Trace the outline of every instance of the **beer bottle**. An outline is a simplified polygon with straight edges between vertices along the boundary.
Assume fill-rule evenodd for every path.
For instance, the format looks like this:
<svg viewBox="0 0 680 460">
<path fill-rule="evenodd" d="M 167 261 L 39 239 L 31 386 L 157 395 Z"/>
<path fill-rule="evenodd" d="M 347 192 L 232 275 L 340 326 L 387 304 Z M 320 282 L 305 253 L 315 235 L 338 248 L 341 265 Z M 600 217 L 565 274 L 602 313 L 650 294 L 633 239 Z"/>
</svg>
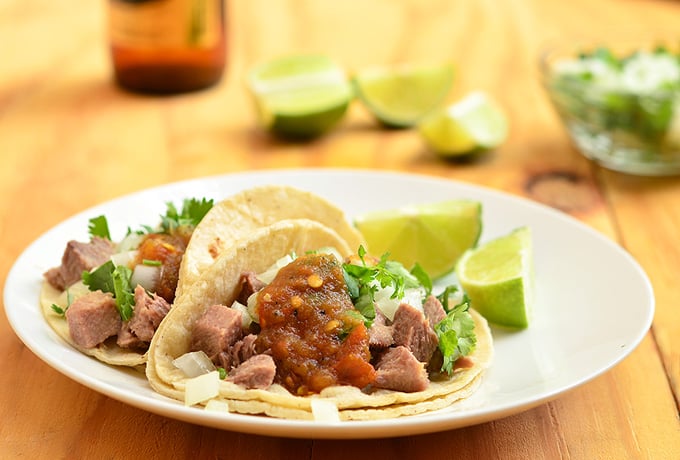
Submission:
<svg viewBox="0 0 680 460">
<path fill-rule="evenodd" d="M 221 78 L 225 64 L 226 54 L 224 7 L 224 0 L 108 0 L 109 38 L 114 77 L 117 83 L 124 88 L 134 91 L 149 93 L 168 94 L 199 90 L 216 84 Z"/>
</svg>

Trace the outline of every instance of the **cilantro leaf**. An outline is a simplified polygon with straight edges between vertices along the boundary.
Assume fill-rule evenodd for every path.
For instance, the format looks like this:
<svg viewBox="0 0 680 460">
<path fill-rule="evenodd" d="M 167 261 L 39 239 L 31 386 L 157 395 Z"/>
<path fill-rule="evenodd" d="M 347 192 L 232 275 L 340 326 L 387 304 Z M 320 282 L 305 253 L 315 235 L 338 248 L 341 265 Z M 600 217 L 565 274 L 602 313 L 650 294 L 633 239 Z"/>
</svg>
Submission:
<svg viewBox="0 0 680 460">
<path fill-rule="evenodd" d="M 474 322 L 468 310 L 470 305 L 468 300 L 464 298 L 464 301 L 457 305 L 449 311 L 446 317 L 435 325 L 434 329 L 439 341 L 439 348 L 443 356 L 442 371 L 451 374 L 455 363 L 458 358 L 470 354 L 476 348 L 476 337 L 474 331 Z"/>
<path fill-rule="evenodd" d="M 60 306 L 54 303 L 50 306 L 52 310 L 61 316 L 65 316 L 66 312 L 71 305 L 73 301 L 73 296 L 67 287 L 66 291 L 66 295 L 67 305 L 63 308 Z"/>
<path fill-rule="evenodd" d="M 358 252 L 360 263 L 343 263 L 343 272 L 348 291 L 355 307 L 364 317 L 366 325 L 369 327 L 375 317 L 375 295 L 379 289 L 392 288 L 391 298 L 398 299 L 403 297 L 405 289 L 424 287 L 428 294 L 433 288 L 429 277 L 420 266 L 416 266 L 410 273 L 400 262 L 388 259 L 390 253 L 384 253 L 377 263 L 369 265 L 366 260 L 366 249 L 360 245 Z"/>
<path fill-rule="evenodd" d="M 112 278 L 112 274 L 115 269 L 114 263 L 110 260 L 95 269 L 91 272 L 85 271 L 82 274 L 82 278 L 85 285 L 92 291 L 100 290 L 106 292 L 114 293 L 114 287 Z"/>
<path fill-rule="evenodd" d="M 89 220 L 88 230 L 90 237 L 95 237 L 95 236 L 111 240 L 107 219 L 104 215 L 100 215 Z"/>
<path fill-rule="evenodd" d="M 166 203 L 166 214 L 161 217 L 161 227 L 164 233 L 172 233 L 181 227 L 190 226 L 188 227 L 196 226 L 213 206 L 214 203 L 212 199 L 208 200 L 204 198 L 200 200 L 194 198 L 189 199 L 184 199 L 181 212 L 178 211 L 174 204 L 170 202 Z"/>
<path fill-rule="evenodd" d="M 432 281 L 430 277 L 420 264 L 416 263 L 412 269 L 411 268 L 410 274 L 415 277 L 420 284 L 424 287 L 426 292 L 426 296 L 429 296 L 431 294 L 433 286 Z"/>
<path fill-rule="evenodd" d="M 116 301 L 116 305 L 122 320 L 127 321 L 132 317 L 134 305 L 135 304 L 133 290 L 130 283 L 132 272 L 127 266 L 120 265 L 116 266 L 112 274 L 112 278 L 114 287 L 114 297 Z"/>
<path fill-rule="evenodd" d="M 112 261 L 108 261 L 91 272 L 83 272 L 82 277 L 84 284 L 92 291 L 100 290 L 104 292 L 112 293 L 116 302 L 116 306 L 123 322 L 131 318 L 133 312 L 134 300 L 133 290 L 130 284 L 130 279 L 132 272 L 129 268 L 121 265 L 115 266 Z"/>
</svg>

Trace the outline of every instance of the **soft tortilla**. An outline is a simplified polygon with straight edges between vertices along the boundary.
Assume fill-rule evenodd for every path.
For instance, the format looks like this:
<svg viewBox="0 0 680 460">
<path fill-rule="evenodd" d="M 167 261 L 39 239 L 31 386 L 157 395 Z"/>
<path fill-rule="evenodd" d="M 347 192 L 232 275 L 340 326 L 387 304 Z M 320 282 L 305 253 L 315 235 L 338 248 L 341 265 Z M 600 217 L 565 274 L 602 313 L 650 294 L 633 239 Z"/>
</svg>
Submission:
<svg viewBox="0 0 680 460">
<path fill-rule="evenodd" d="M 176 300 L 174 307 L 158 329 L 151 343 L 146 371 L 151 386 L 158 392 L 179 400 L 184 400 L 185 375 L 171 363 L 176 358 L 189 351 L 192 326 L 208 307 L 216 303 L 229 305 L 236 298 L 240 273 L 246 270 L 262 272 L 279 258 L 293 251 L 300 252 L 318 247 L 339 245 L 337 234 L 317 222 L 309 221 L 303 225 L 299 222 L 283 221 L 258 230 L 251 238 L 225 251 L 212 266 L 208 268 L 190 290 Z M 476 386 L 483 372 L 491 362 L 493 353 L 491 334 L 485 319 L 472 310 L 478 346 L 470 357 L 474 363 L 473 367 L 457 369 L 449 379 L 431 382 L 427 390 L 413 393 L 383 390 L 366 393 L 357 388 L 349 386 L 337 386 L 324 389 L 318 396 L 295 396 L 279 385 L 272 385 L 268 390 L 248 389 L 226 381 L 220 381 L 219 399 L 227 401 L 231 410 L 236 412 L 265 414 L 276 417 L 295 418 L 309 418 L 311 414 L 311 400 L 315 397 L 322 397 L 335 403 L 344 419 L 371 419 L 413 414 L 441 408 L 469 395 Z"/>
<path fill-rule="evenodd" d="M 117 345 L 115 337 L 109 339 L 95 347 L 91 348 L 85 348 L 76 344 L 71 337 L 69 331 L 68 323 L 64 316 L 56 313 L 51 307 L 52 304 L 63 305 L 67 303 L 60 300 L 65 294 L 50 285 L 47 281 L 43 281 L 40 297 L 40 303 L 44 318 L 53 330 L 64 340 L 76 349 L 85 354 L 93 357 L 101 361 L 112 365 L 134 367 L 142 365 L 146 362 L 147 357 L 147 353 L 129 349 L 122 348 Z"/>
<path fill-rule="evenodd" d="M 347 243 L 354 252 L 364 241 L 360 233 L 348 222 L 343 211 L 330 202 L 315 194 L 288 186 L 270 185 L 256 187 L 239 192 L 214 205 L 197 226 L 188 245 L 181 264 L 176 296 L 181 296 L 200 276 L 203 271 L 215 262 L 219 255 L 242 239 L 248 237 L 256 230 L 282 220 L 291 219 L 308 219 L 316 221 L 336 231 Z"/>
<path fill-rule="evenodd" d="M 185 379 L 184 374 L 173 366 L 172 360 L 189 351 L 190 336 L 193 325 L 209 306 L 216 304 L 231 305 L 238 294 L 240 274 L 247 270 L 259 273 L 264 271 L 280 258 L 291 253 L 302 253 L 324 247 L 334 247 L 343 257 L 353 253 L 349 245 L 333 230 L 316 221 L 304 219 L 291 219 L 279 221 L 268 226 L 255 229 L 250 236 L 227 248 L 213 264 L 209 266 L 198 280 L 192 284 L 191 289 L 176 298 L 173 307 L 161 323 L 152 340 L 148 354 L 147 373 L 151 386 L 160 393 L 182 400 L 184 394 L 173 387 L 173 383 Z"/>
</svg>

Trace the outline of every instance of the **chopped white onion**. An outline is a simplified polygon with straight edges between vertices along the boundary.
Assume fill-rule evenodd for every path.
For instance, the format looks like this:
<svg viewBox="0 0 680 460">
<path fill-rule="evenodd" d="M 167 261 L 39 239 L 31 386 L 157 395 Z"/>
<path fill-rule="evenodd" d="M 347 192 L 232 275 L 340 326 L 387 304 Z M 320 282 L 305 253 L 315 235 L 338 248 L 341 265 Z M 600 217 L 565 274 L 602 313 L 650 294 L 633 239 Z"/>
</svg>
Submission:
<svg viewBox="0 0 680 460">
<path fill-rule="evenodd" d="M 129 266 L 135 259 L 139 251 L 133 250 L 128 251 L 118 252 L 111 256 L 111 260 L 115 266 Z"/>
<path fill-rule="evenodd" d="M 412 288 L 404 290 L 404 295 L 401 299 L 397 298 L 391 298 L 394 292 L 394 287 L 388 286 L 377 290 L 374 297 L 376 307 L 382 312 L 384 316 L 392 322 L 395 314 L 401 303 L 406 303 L 423 312 L 423 299 L 425 292 L 422 288 Z"/>
<path fill-rule="evenodd" d="M 131 277 L 130 282 L 133 287 L 139 285 L 148 291 L 155 292 L 160 275 L 161 266 L 139 264 L 134 267 Z"/>
<path fill-rule="evenodd" d="M 247 301 L 247 310 L 252 321 L 259 324 L 259 315 L 256 308 L 258 295 L 258 291 L 250 295 Z"/>
<path fill-rule="evenodd" d="M 187 377 L 191 378 L 209 373 L 216 370 L 215 366 L 205 352 L 199 350 L 199 351 L 186 353 L 173 360 L 173 365 L 184 373 Z"/>
<path fill-rule="evenodd" d="M 290 255 L 286 255 L 278 260 L 264 272 L 257 275 L 260 280 L 266 284 L 269 284 L 275 277 L 280 269 L 288 264 L 293 261 L 293 257 Z"/>
<path fill-rule="evenodd" d="M 241 303 L 235 300 L 230 307 L 233 309 L 241 312 L 242 316 L 242 328 L 247 329 L 253 321 L 247 307 Z"/>
<path fill-rule="evenodd" d="M 340 422 L 339 412 L 336 404 L 333 402 L 326 399 L 318 398 L 313 398 L 311 401 L 311 409 L 315 421 L 320 422 Z"/>
<path fill-rule="evenodd" d="M 391 298 L 394 292 L 394 288 L 388 286 L 384 288 L 380 288 L 374 293 L 375 306 L 382 312 L 385 317 L 391 321 L 393 321 L 395 313 L 399 306 L 401 300 Z"/>
<path fill-rule="evenodd" d="M 126 252 L 132 250 L 137 249 L 143 240 L 147 236 L 144 234 L 140 234 L 133 232 L 131 232 L 122 239 L 118 246 L 118 252 Z"/>
<path fill-rule="evenodd" d="M 206 404 L 204 409 L 208 411 L 220 412 L 224 412 L 229 413 L 229 408 L 228 403 L 225 401 L 214 399 L 210 399 Z"/>
<path fill-rule="evenodd" d="M 219 387 L 220 381 L 219 376 L 219 372 L 215 370 L 209 373 L 205 374 L 186 380 L 185 393 L 185 405 L 190 406 L 213 398 L 219 395 Z"/>
<path fill-rule="evenodd" d="M 422 288 L 410 288 L 404 290 L 404 295 L 401 300 L 401 303 L 405 303 L 410 305 L 424 313 L 423 306 L 423 300 L 425 296 L 425 290 Z"/>
</svg>

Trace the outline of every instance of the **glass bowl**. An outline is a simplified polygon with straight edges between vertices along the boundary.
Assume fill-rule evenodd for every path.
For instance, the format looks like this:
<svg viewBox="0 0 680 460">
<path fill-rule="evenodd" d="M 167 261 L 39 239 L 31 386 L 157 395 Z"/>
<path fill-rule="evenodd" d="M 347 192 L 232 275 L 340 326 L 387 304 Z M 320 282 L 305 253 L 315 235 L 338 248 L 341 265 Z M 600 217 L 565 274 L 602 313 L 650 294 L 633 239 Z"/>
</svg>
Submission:
<svg viewBox="0 0 680 460">
<path fill-rule="evenodd" d="M 543 86 L 575 145 L 588 158 L 609 169 L 631 174 L 654 176 L 680 174 L 680 53 L 677 48 L 653 42 L 646 46 L 636 45 L 615 46 L 598 44 L 591 45 L 548 46 L 540 57 L 540 67 Z"/>
</svg>

